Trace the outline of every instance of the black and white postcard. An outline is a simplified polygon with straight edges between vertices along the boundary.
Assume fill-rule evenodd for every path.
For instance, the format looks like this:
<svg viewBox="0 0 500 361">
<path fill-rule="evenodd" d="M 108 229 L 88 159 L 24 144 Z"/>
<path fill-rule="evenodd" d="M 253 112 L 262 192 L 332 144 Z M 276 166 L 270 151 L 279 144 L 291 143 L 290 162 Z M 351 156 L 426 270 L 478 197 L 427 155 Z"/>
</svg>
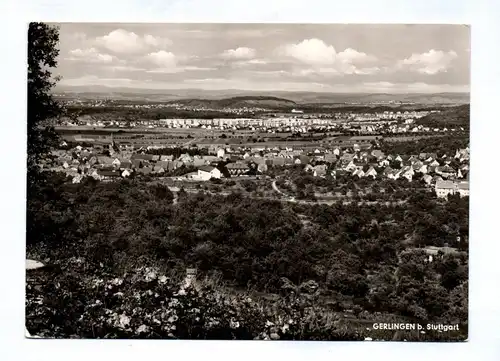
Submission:
<svg viewBox="0 0 500 361">
<path fill-rule="evenodd" d="M 32 338 L 117 339 L 387 341 L 464 341 L 468 339 L 470 100 L 470 26 L 409 24 L 40 23 L 27 24 L 27 107 L 26 334 Z"/>
</svg>

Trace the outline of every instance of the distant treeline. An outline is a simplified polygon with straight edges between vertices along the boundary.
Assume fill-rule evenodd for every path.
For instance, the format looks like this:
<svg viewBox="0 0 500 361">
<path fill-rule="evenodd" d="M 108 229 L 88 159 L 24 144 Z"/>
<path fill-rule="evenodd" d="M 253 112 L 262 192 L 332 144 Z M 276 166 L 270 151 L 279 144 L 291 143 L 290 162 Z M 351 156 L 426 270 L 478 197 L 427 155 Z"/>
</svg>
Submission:
<svg viewBox="0 0 500 361">
<path fill-rule="evenodd" d="M 381 150 L 388 154 L 409 154 L 432 153 L 436 153 L 439 157 L 444 154 L 453 155 L 456 150 L 465 148 L 469 146 L 470 138 L 467 136 L 456 136 L 448 135 L 446 136 L 423 138 L 414 141 L 396 142 L 381 142 Z"/>
<path fill-rule="evenodd" d="M 455 107 L 444 110 L 441 112 L 428 114 L 428 115 L 417 120 L 417 124 L 428 126 L 441 126 L 460 125 L 463 127 L 468 129 L 470 124 L 470 105 L 468 104 Z"/>
</svg>

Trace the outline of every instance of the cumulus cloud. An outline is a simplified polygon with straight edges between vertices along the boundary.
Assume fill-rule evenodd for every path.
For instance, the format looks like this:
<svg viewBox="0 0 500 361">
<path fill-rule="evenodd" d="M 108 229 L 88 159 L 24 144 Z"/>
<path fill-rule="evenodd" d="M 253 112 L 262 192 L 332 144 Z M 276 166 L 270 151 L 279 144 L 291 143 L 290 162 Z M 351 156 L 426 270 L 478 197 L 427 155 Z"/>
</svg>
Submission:
<svg viewBox="0 0 500 361">
<path fill-rule="evenodd" d="M 235 49 L 230 49 L 226 50 L 221 54 L 222 58 L 229 59 L 250 59 L 254 57 L 255 57 L 256 53 L 255 49 L 246 47 L 239 47 Z"/>
<path fill-rule="evenodd" d="M 146 60 L 151 64 L 152 64 L 156 67 L 145 72 L 152 73 L 177 73 L 191 71 L 195 72 L 204 71 L 210 71 L 217 70 L 217 68 L 211 67 L 191 65 L 182 64 L 183 57 L 178 57 L 174 54 L 166 51 L 161 50 L 157 52 L 150 53 L 146 56 Z"/>
<path fill-rule="evenodd" d="M 363 52 L 360 52 L 356 50 L 351 48 L 348 48 L 343 51 L 339 53 L 337 53 L 337 59 L 341 61 L 352 63 L 358 63 L 371 62 L 377 60 L 376 57 L 367 54 Z"/>
<path fill-rule="evenodd" d="M 172 44 L 169 39 L 157 37 L 147 34 L 143 36 L 137 35 L 136 33 L 127 31 L 123 29 L 116 29 L 108 34 L 96 39 L 96 44 L 109 50 L 116 53 L 135 53 L 147 50 L 147 49 L 163 47 Z"/>
<path fill-rule="evenodd" d="M 176 59 L 175 55 L 171 52 L 163 51 L 165 50 L 159 50 L 161 51 L 149 53 L 146 57 L 151 63 L 162 68 L 175 68 L 176 66 Z"/>
<path fill-rule="evenodd" d="M 326 44 L 323 40 L 315 38 L 303 40 L 299 43 L 286 45 L 277 49 L 277 53 L 297 61 L 304 65 L 310 66 L 312 68 L 298 72 L 304 75 L 308 75 L 314 73 L 325 73 L 341 75 L 346 74 L 372 74 L 377 72 L 381 69 L 374 67 L 360 68 L 365 64 L 376 61 L 375 57 L 351 48 L 348 48 L 341 52 L 337 52 L 334 46 Z"/>
<path fill-rule="evenodd" d="M 445 51 L 431 49 L 430 51 L 421 54 L 415 53 L 409 57 L 398 62 L 397 67 L 399 69 L 404 69 L 417 72 L 423 74 L 427 74 L 432 75 L 441 72 L 446 72 L 449 68 L 453 60 L 459 55 L 454 51 L 443 52 Z"/>
<path fill-rule="evenodd" d="M 65 60 L 90 62 L 91 63 L 104 63 L 102 64 L 111 63 L 117 60 L 114 56 L 107 54 L 99 52 L 96 48 L 83 49 L 79 49 L 69 50 L 70 57 Z"/>
<path fill-rule="evenodd" d="M 334 64 L 336 57 L 336 51 L 334 47 L 318 39 L 307 39 L 297 44 L 288 44 L 283 47 L 280 52 L 286 56 L 293 58 L 307 64 L 315 65 L 330 64 Z"/>
</svg>

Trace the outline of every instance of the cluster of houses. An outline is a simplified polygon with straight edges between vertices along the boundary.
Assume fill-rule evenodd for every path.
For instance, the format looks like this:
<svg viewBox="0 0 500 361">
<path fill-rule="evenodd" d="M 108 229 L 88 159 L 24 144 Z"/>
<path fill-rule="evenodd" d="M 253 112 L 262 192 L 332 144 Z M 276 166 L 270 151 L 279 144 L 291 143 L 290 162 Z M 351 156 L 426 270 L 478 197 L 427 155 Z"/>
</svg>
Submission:
<svg viewBox="0 0 500 361">
<path fill-rule="evenodd" d="M 352 153 L 346 152 L 340 155 L 339 160 L 330 174 L 334 177 L 339 174 L 349 174 L 355 177 L 385 178 L 395 180 L 404 178 L 411 183 L 417 176 L 429 187 L 434 187 L 438 197 L 445 197 L 449 194 L 457 194 L 464 196 L 469 196 L 469 162 L 470 156 L 469 147 L 457 150 L 453 155 L 444 154 L 439 157 L 434 153 L 421 153 L 417 155 L 386 155 L 379 150 Z M 324 176 L 326 172 L 325 166 L 317 167 L 305 167 L 316 175 Z"/>
<path fill-rule="evenodd" d="M 113 141 L 106 153 L 92 148 L 86 148 L 79 146 L 69 150 L 55 150 L 52 154 L 52 160 L 41 165 L 47 169 L 64 172 L 72 177 L 74 183 L 78 183 L 87 175 L 99 180 L 107 180 L 120 177 L 128 177 L 132 175 L 167 175 L 182 167 L 192 171 L 181 175 L 182 179 L 203 181 L 226 176 L 236 177 L 248 175 L 265 174 L 270 167 L 275 168 L 302 165 L 305 171 L 319 177 L 349 175 L 357 179 L 367 177 L 374 179 L 405 179 L 411 183 L 415 178 L 421 179 L 428 187 L 434 187 L 439 197 L 445 197 L 450 194 L 468 195 L 469 163 L 469 148 L 457 150 L 455 154 L 437 156 L 435 153 L 421 153 L 417 155 L 387 155 L 369 145 L 361 147 L 356 144 L 349 148 L 333 148 L 303 146 L 299 149 L 274 147 L 232 148 L 210 148 L 207 155 L 192 155 L 185 153 L 178 156 L 149 154 L 142 149 L 137 152 L 128 147 L 118 146 Z"/>
</svg>

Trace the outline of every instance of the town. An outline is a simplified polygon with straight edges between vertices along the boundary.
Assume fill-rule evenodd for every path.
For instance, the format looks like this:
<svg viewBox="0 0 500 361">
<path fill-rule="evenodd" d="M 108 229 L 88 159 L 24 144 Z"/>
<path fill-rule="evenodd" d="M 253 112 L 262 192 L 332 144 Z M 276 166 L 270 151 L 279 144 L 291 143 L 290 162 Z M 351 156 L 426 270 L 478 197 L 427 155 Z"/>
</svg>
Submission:
<svg viewBox="0 0 500 361">
<path fill-rule="evenodd" d="M 417 182 L 434 191 L 437 197 L 446 198 L 449 193 L 468 197 L 469 157 L 469 148 L 449 149 L 447 153 L 423 152 L 416 154 L 383 153 L 379 144 L 395 138 L 384 139 L 383 134 L 392 131 L 402 135 L 406 132 L 422 131 L 424 135 L 433 129 L 419 125 L 411 125 L 415 117 L 426 116 L 426 112 L 417 114 L 406 112 L 401 114 L 384 113 L 375 115 L 384 120 L 373 121 L 373 116 L 363 122 L 351 114 L 345 117 L 355 119 L 355 125 L 351 122 L 339 122 L 328 126 L 328 120 L 315 118 L 225 119 L 200 120 L 194 119 L 166 119 L 150 123 L 163 125 L 161 135 L 168 134 L 170 128 L 189 129 L 193 127 L 223 131 L 231 130 L 244 135 L 243 130 L 250 129 L 256 134 L 269 132 L 276 133 L 285 132 L 289 135 L 295 132 L 312 135 L 316 132 L 324 132 L 327 136 L 295 145 L 286 138 L 277 138 L 274 146 L 265 141 L 247 144 L 229 144 L 228 136 L 220 134 L 209 138 L 215 138 L 204 145 L 205 137 L 194 135 L 187 143 L 171 144 L 136 145 L 121 133 L 112 133 L 96 138 L 74 136 L 66 136 L 57 150 L 53 150 L 50 157 L 41 164 L 44 170 L 62 172 L 71 177 L 74 184 L 86 177 L 107 181 L 114 179 L 148 175 L 160 180 L 185 181 L 190 188 L 195 181 L 203 182 L 212 179 L 258 176 L 269 179 L 269 169 L 275 176 L 285 172 L 288 167 L 299 167 L 305 173 L 335 181 L 337 177 L 348 175 L 354 179 L 367 178 L 374 180 L 389 179 L 394 180 L 403 179 L 407 182 Z M 357 125 L 362 129 L 377 131 L 378 136 L 367 135 L 342 136 Z M 463 131 L 463 126 L 450 129 L 436 128 L 440 135 Z M 175 155 L 175 149 L 184 149 L 185 153 Z M 84 141 L 84 146 L 78 144 L 78 140 Z M 395 116 L 398 120 L 386 121 Z M 141 138 L 144 144 L 148 139 Z"/>
</svg>

